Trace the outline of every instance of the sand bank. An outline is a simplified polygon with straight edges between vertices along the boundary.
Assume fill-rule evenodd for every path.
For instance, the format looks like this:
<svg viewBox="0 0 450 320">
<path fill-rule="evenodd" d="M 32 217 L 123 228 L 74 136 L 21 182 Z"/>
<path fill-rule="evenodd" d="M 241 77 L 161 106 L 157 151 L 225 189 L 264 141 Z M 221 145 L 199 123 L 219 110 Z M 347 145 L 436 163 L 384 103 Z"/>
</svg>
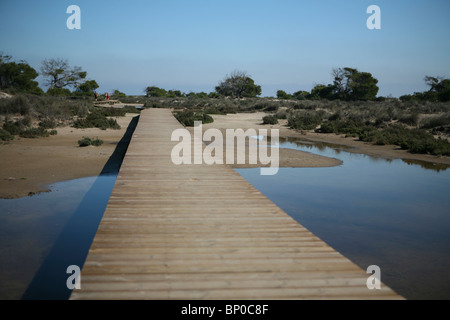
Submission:
<svg viewBox="0 0 450 320">
<path fill-rule="evenodd" d="M 57 127 L 58 134 L 47 138 L 28 139 L 17 137 L 11 142 L 0 144 L 0 198 L 16 198 L 42 192 L 49 191 L 49 185 L 56 182 L 85 177 L 99 175 L 113 153 L 117 145 L 124 135 L 132 119 L 137 114 L 128 114 L 124 117 L 118 117 L 117 121 L 122 128 L 118 130 L 103 130 L 95 128 L 83 129 L 77 129 L 70 127 Z M 78 141 L 84 136 L 101 139 L 105 142 L 99 147 L 78 147 Z"/>
</svg>

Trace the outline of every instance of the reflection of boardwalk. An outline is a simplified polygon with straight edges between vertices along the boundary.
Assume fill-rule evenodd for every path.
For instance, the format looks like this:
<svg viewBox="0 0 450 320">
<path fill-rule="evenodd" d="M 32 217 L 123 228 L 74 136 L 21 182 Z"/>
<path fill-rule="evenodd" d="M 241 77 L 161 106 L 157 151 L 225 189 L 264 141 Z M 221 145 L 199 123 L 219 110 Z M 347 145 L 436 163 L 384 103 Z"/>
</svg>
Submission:
<svg viewBox="0 0 450 320">
<path fill-rule="evenodd" d="M 170 156 L 172 148 L 176 143 L 170 141 L 172 130 L 182 127 L 167 109 L 149 109 L 143 111 L 119 173 L 114 189 L 81 273 L 81 290 L 74 290 L 70 299 L 310 299 L 401 298 L 383 284 L 381 290 L 369 290 L 366 286 L 368 274 L 326 244 L 296 222 L 253 187 L 230 167 L 223 165 L 173 165 Z"/>
</svg>

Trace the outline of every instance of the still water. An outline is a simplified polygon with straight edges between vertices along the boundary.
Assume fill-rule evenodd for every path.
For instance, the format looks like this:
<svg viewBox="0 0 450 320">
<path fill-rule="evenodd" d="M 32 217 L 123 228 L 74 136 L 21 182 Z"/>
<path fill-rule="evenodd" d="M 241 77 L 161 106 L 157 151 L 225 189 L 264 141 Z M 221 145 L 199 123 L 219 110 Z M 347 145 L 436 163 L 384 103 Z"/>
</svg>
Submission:
<svg viewBox="0 0 450 320">
<path fill-rule="evenodd" d="M 342 166 L 327 168 L 281 168 L 276 176 L 261 176 L 258 169 L 241 169 L 235 170 L 293 218 L 365 270 L 370 265 L 378 265 L 381 269 L 381 281 L 408 299 L 450 299 L 450 169 L 446 166 L 399 160 L 388 160 L 347 152 L 345 148 L 333 145 L 284 142 L 281 147 L 292 148 L 343 160 Z"/>
<path fill-rule="evenodd" d="M 397 160 L 391 161 L 348 152 L 340 146 L 287 141 L 280 143 L 281 147 L 298 149 L 343 160 L 342 166 L 327 168 L 281 168 L 276 176 L 260 176 L 260 169 L 236 169 L 240 174 L 292 217 L 334 248 L 365 269 L 370 265 L 378 265 L 381 269 L 381 280 L 408 299 L 450 299 L 450 171 L 449 167 Z M 70 265 L 82 266 L 114 185 L 117 175 L 113 174 L 56 183 L 52 187 L 52 192 L 14 200 L 0 199 L 0 299 L 67 299 L 70 293 L 65 286 L 67 277 L 66 268 Z"/>
<path fill-rule="evenodd" d="M 66 279 L 71 275 L 66 273 L 68 265 L 82 265 L 104 211 L 116 179 L 117 174 L 104 174 L 97 177 L 90 177 L 56 183 L 50 186 L 51 192 L 38 194 L 34 196 L 17 199 L 0 199 L 0 299 L 67 299 L 70 293 L 66 286 Z"/>
</svg>

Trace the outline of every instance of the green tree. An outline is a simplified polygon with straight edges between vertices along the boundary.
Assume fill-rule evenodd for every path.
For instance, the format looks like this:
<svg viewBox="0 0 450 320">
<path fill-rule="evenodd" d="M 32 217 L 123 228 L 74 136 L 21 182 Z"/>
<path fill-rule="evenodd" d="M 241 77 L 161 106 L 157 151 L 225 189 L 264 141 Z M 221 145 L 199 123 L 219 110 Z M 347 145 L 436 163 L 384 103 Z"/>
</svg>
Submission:
<svg viewBox="0 0 450 320">
<path fill-rule="evenodd" d="M 17 62 L 9 62 L 12 57 L 0 54 L 0 89 L 11 89 L 16 90 L 20 92 L 26 92 L 36 94 L 41 94 L 44 92 L 38 86 L 38 82 L 33 80 L 38 77 L 37 71 L 24 61 Z"/>
<path fill-rule="evenodd" d="M 126 94 L 116 89 L 117 90 L 113 90 L 113 95 L 112 93 L 111 98 L 118 99 L 118 98 L 122 98 L 126 97 Z"/>
<path fill-rule="evenodd" d="M 422 94 L 424 99 L 422 100 L 438 100 L 442 102 L 450 101 L 450 79 L 445 79 L 441 77 L 436 77 L 426 76 L 424 79 L 425 83 L 430 87 L 429 91 Z"/>
<path fill-rule="evenodd" d="M 309 96 L 309 92 L 300 90 L 300 91 L 295 92 L 293 93 L 293 97 L 298 100 L 304 100 Z"/>
<path fill-rule="evenodd" d="M 221 97 L 221 95 L 216 92 L 210 92 L 208 95 L 209 98 L 212 98 L 217 99 Z"/>
<path fill-rule="evenodd" d="M 71 95 L 71 91 L 69 89 L 65 88 L 49 88 L 47 91 L 47 95 L 54 96 L 69 96 Z"/>
<path fill-rule="evenodd" d="M 95 90 L 99 88 L 99 86 L 95 80 L 88 80 L 81 84 L 77 87 L 77 91 L 83 94 L 90 95 L 92 95 L 95 91 Z"/>
<path fill-rule="evenodd" d="M 344 68 L 333 69 L 332 73 L 334 78 L 333 86 L 334 88 L 334 98 L 349 100 L 373 100 L 375 99 L 379 89 L 377 85 L 378 80 L 373 77 L 371 73 L 365 72 L 360 72 L 356 69 L 346 67 Z"/>
<path fill-rule="evenodd" d="M 241 71 L 234 71 L 231 75 L 226 77 L 215 89 L 218 94 L 235 98 L 251 97 L 255 97 L 261 94 L 261 86 L 255 84 L 254 80 L 245 72 Z"/>
<path fill-rule="evenodd" d="M 167 94 L 166 90 L 155 86 L 150 86 L 152 87 L 147 87 L 145 90 L 147 97 L 166 97 L 167 95 Z"/>
<path fill-rule="evenodd" d="M 280 99 L 292 99 L 293 97 L 293 96 L 289 94 L 282 90 L 278 90 L 277 93 L 277 98 Z"/>
<path fill-rule="evenodd" d="M 307 97 L 309 98 L 314 99 L 333 99 L 333 95 L 334 87 L 333 85 L 318 84 L 311 90 L 311 94 Z"/>
<path fill-rule="evenodd" d="M 170 90 L 167 92 L 167 96 L 172 98 L 183 97 L 183 93 L 179 90 Z"/>
</svg>

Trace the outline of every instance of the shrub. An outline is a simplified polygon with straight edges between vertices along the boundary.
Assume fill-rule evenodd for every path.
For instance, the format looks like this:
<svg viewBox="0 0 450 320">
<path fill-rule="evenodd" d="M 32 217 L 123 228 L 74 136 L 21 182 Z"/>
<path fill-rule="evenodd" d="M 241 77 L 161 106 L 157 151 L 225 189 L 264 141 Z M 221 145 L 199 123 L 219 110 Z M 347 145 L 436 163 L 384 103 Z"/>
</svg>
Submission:
<svg viewBox="0 0 450 320">
<path fill-rule="evenodd" d="M 7 131 L 3 129 L 0 129 L 0 140 L 5 141 L 9 141 L 14 139 L 14 135 L 11 134 Z"/>
<path fill-rule="evenodd" d="M 419 114 L 417 113 L 412 113 L 406 115 L 400 116 L 399 121 L 400 122 L 409 125 L 413 126 L 417 126 L 417 125 L 419 121 Z"/>
<path fill-rule="evenodd" d="M 88 137 L 84 137 L 78 141 L 79 146 L 82 147 L 90 146 L 92 143 L 92 139 Z"/>
<path fill-rule="evenodd" d="M 50 88 L 47 90 L 47 94 L 51 96 L 69 96 L 72 94 L 70 90 L 66 88 Z"/>
<path fill-rule="evenodd" d="M 134 106 L 127 105 L 125 106 L 121 109 L 121 110 L 126 113 L 139 113 L 142 111 Z"/>
<path fill-rule="evenodd" d="M 39 126 L 45 129 L 51 129 L 55 128 L 57 124 L 56 123 L 54 120 L 46 119 L 44 120 L 40 122 L 39 121 Z"/>
<path fill-rule="evenodd" d="M 29 101 L 25 95 L 18 95 L 8 99 L 0 99 L 0 113 L 3 114 L 17 114 L 26 115 L 30 113 L 31 109 L 31 107 Z"/>
<path fill-rule="evenodd" d="M 439 116 L 432 117 L 427 119 L 422 122 L 422 126 L 421 127 L 425 129 L 430 129 L 439 127 L 446 126 L 450 125 L 450 113 L 446 113 L 446 114 Z"/>
<path fill-rule="evenodd" d="M 99 138 L 93 139 L 92 139 L 88 137 L 84 137 L 78 141 L 79 146 L 82 147 L 90 146 L 91 145 L 96 146 L 100 146 L 103 144 L 103 140 L 97 139 Z"/>
<path fill-rule="evenodd" d="M 95 146 L 101 146 L 103 144 L 103 140 L 101 140 L 97 138 L 97 139 L 92 140 L 92 145 Z"/>
<path fill-rule="evenodd" d="M 174 113 L 175 118 L 183 125 L 192 127 L 193 126 L 195 121 L 200 121 L 204 124 L 208 123 L 212 123 L 214 121 L 212 117 L 209 115 L 205 113 L 201 112 L 196 112 L 189 110 L 183 110 L 185 111 L 181 111 Z"/>
<path fill-rule="evenodd" d="M 100 110 L 95 110 L 89 114 L 85 119 L 79 119 L 75 121 L 73 126 L 76 128 L 91 128 L 95 127 L 104 130 L 108 129 L 108 128 L 117 130 L 121 128 L 119 124 L 117 123 L 116 119 L 111 118 L 107 118 L 107 115 L 111 115 L 122 114 L 118 111 Z M 113 107 L 108 109 L 114 109 Z M 120 110 L 119 108 L 114 110 Z"/>
<path fill-rule="evenodd" d="M 3 125 L 3 129 L 7 131 L 12 135 L 18 135 L 22 132 L 21 131 L 25 129 L 25 127 L 21 121 L 15 121 L 15 122 L 8 120 L 7 119 Z"/>
<path fill-rule="evenodd" d="M 308 111 L 304 112 L 298 112 L 291 114 L 288 118 L 288 126 L 293 129 L 306 130 L 311 130 L 315 128 L 322 123 L 324 112 L 320 111 L 315 112 L 313 111 Z"/>
<path fill-rule="evenodd" d="M 268 124 L 273 125 L 278 124 L 278 118 L 276 116 L 272 115 L 267 115 L 269 116 L 264 116 L 263 119 L 263 124 Z"/>
<path fill-rule="evenodd" d="M 275 116 L 278 119 L 287 119 L 287 111 L 285 110 L 280 110 L 282 111 L 278 111 Z"/>
<path fill-rule="evenodd" d="M 277 112 L 279 108 L 279 106 L 278 105 L 270 104 L 266 107 L 265 107 L 263 111 L 266 112 Z"/>
<path fill-rule="evenodd" d="M 50 135 L 48 131 L 45 129 L 41 127 L 36 127 L 38 128 L 30 128 L 23 130 L 19 133 L 20 137 L 26 138 L 30 138 L 47 137 Z"/>
</svg>

